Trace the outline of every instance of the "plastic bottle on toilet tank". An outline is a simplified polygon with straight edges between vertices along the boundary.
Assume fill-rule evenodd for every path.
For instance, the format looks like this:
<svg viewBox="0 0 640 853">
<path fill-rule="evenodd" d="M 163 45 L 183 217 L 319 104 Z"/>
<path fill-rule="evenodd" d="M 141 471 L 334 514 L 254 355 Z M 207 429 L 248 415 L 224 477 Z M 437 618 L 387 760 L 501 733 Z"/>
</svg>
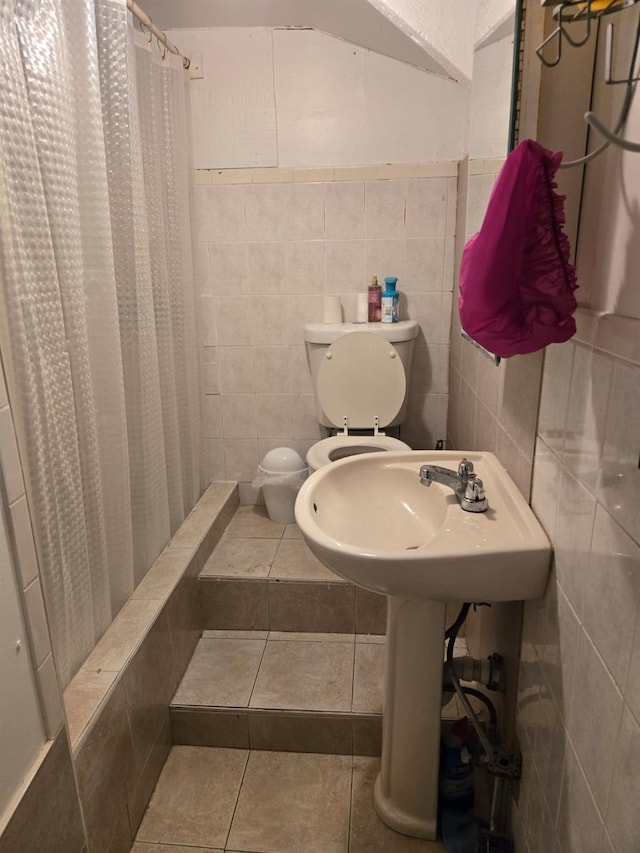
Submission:
<svg viewBox="0 0 640 853">
<path fill-rule="evenodd" d="M 397 277 L 388 277 L 384 279 L 385 283 L 385 289 L 382 294 L 381 305 L 381 321 L 384 323 L 397 323 L 399 319 L 398 314 L 398 301 L 399 295 L 396 289 Z"/>
<path fill-rule="evenodd" d="M 381 318 L 381 295 L 382 291 L 378 281 L 377 276 L 373 276 L 372 279 L 371 284 L 368 289 L 368 322 L 379 322 Z"/>
</svg>

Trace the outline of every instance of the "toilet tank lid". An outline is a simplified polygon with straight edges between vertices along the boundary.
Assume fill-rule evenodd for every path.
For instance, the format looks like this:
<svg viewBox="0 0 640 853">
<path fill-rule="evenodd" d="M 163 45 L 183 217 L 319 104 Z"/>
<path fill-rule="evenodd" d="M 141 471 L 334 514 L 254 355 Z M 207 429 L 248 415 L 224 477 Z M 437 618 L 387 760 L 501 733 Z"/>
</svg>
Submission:
<svg viewBox="0 0 640 853">
<path fill-rule="evenodd" d="M 403 320 L 396 323 L 344 323 L 338 324 L 310 323 L 304 324 L 304 338 L 307 343 L 330 344 L 342 336 L 354 332 L 369 332 L 377 335 L 392 343 L 412 340 L 418 335 L 418 323 L 414 320 Z"/>
</svg>

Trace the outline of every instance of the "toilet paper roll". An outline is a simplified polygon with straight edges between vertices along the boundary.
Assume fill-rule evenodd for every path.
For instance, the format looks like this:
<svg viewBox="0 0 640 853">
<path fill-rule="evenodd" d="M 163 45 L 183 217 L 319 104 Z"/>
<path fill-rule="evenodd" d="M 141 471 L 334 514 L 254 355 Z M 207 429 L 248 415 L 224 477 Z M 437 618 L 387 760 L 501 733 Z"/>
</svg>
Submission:
<svg viewBox="0 0 640 853">
<path fill-rule="evenodd" d="M 356 323 L 368 323 L 368 297 L 366 293 L 359 293 L 357 296 L 357 308 Z"/>
<path fill-rule="evenodd" d="M 324 301 L 324 323 L 329 324 L 340 324 L 342 321 L 342 312 L 340 298 L 337 296 L 325 296 Z"/>
</svg>

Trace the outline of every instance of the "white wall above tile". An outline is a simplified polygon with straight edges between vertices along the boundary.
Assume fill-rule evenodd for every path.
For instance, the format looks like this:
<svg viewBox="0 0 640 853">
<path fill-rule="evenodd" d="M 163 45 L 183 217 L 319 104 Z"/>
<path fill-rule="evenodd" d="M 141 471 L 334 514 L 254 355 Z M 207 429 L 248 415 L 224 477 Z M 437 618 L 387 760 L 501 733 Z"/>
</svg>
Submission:
<svg viewBox="0 0 640 853">
<path fill-rule="evenodd" d="M 347 165 L 424 160 L 458 160 L 462 154 L 465 137 L 468 90 L 460 85 L 315 31 L 274 30 L 274 60 L 278 131 L 279 166 Z"/>
<path fill-rule="evenodd" d="M 194 164 L 196 169 L 247 169 L 253 167 L 312 167 L 458 160 L 465 149 L 469 90 L 463 85 L 314 30 L 241 28 L 170 31 L 166 33 L 188 54 L 197 51 L 203 54 L 204 78 L 190 81 L 192 113 Z"/>
<path fill-rule="evenodd" d="M 203 56 L 204 78 L 190 81 L 193 152 L 195 168 L 226 168 L 277 165 L 276 136 L 276 116 L 273 83 L 272 37 L 269 29 L 237 29 L 182 30 L 177 34 L 168 36 L 178 42 L 182 51 L 188 55 L 198 50 Z"/>
</svg>

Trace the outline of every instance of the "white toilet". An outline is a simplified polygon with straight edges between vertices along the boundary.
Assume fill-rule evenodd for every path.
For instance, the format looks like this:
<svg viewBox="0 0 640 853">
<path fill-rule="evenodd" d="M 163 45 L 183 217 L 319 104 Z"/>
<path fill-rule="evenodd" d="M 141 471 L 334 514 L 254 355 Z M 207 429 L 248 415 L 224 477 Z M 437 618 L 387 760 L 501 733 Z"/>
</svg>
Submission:
<svg viewBox="0 0 640 853">
<path fill-rule="evenodd" d="M 392 324 L 327 324 L 323 323 L 305 324 L 304 334 L 315 392 L 318 423 L 339 432 L 316 443 L 309 449 L 306 458 L 310 473 L 333 461 L 360 453 L 395 450 L 411 450 L 408 445 L 399 440 L 385 435 L 382 429 L 401 424 L 405 417 L 407 405 L 407 391 L 418 323 L 412 319 Z"/>
</svg>

